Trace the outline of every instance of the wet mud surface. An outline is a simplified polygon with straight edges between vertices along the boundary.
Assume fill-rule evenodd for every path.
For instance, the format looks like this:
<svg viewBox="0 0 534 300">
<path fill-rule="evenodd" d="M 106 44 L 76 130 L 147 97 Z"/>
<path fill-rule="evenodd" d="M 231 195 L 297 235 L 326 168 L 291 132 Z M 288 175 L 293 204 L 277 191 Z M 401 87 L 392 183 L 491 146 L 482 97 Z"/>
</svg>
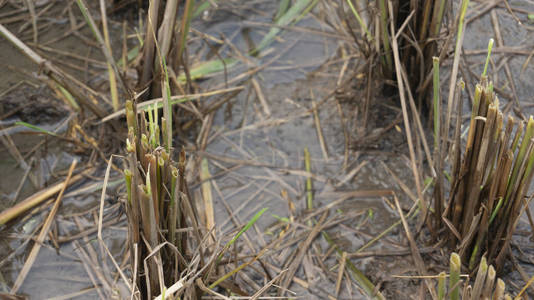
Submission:
<svg viewBox="0 0 534 300">
<path fill-rule="evenodd" d="M 346 193 L 362 190 L 392 190 L 399 198 L 406 214 L 415 201 L 415 191 L 399 104 L 396 99 L 383 96 L 380 82 L 373 83 L 368 115 L 365 119 L 365 70 L 354 72 L 363 58 L 357 55 L 347 56 L 345 52 L 354 48 L 321 20 L 320 5 L 314 15 L 301 20 L 297 26 L 310 31 L 289 30 L 259 57 L 248 57 L 251 66 L 240 66 L 220 75 L 197 83 L 204 91 L 224 87 L 226 81 L 258 65 L 267 64 L 249 80 L 238 81 L 245 88 L 214 113 L 206 149 L 195 149 L 195 140 L 180 137 L 192 156 L 208 159 L 214 201 L 217 230 L 221 235 L 230 234 L 264 206 L 270 208 L 253 231 L 247 232 L 248 238 L 257 242 L 257 250 L 278 233 L 270 231 L 280 218 L 289 218 L 292 203 L 297 214 L 307 214 L 306 178 L 312 175 L 314 206 L 321 207 L 340 199 Z M 23 121 L 51 131 L 65 132 L 73 112 L 43 83 L 18 72 L 0 72 L 0 134 L 10 136 L 17 148 L 31 168 L 29 173 L 13 156 L 4 142 L 0 147 L 0 170 L 5 174 L 0 183 L 0 210 L 61 179 L 73 157 L 88 161 L 97 155 L 89 151 L 76 152 L 73 145 L 66 145 L 51 137 L 33 133 L 14 122 Z M 83 263 L 85 258 L 79 251 L 80 245 L 92 245 L 96 248 L 94 229 L 104 171 L 101 163 L 98 174 L 68 188 L 52 234 L 62 242 L 58 245 L 47 243 L 40 253 L 20 292 L 35 300 L 73 294 L 79 299 L 98 298 Z M 417 279 L 396 278 L 391 276 L 417 274 L 402 227 L 398 226 L 384 238 L 350 260 L 390 299 L 415 299 L 424 285 Z M 502 102 L 503 107 L 515 98 L 504 70 L 504 62 L 509 62 L 522 113 L 526 115 L 534 113 L 532 80 L 534 69 L 529 63 L 521 72 L 534 38 L 530 23 L 522 26 L 503 8 L 498 8 L 497 14 L 505 46 L 517 49 L 516 54 L 495 51 L 493 65 L 501 68 L 494 84 L 505 92 Z M 349 197 L 330 211 L 333 215 L 356 214 L 353 218 L 328 231 L 344 252 L 353 253 L 399 219 L 395 205 L 385 197 Z M 208 10 L 203 19 L 193 23 L 194 29 L 216 37 L 225 37 L 245 53 L 270 29 L 260 24 L 271 22 L 277 4 L 263 0 L 256 6 L 224 6 L 220 11 Z M 0 228 L 0 291 L 8 292 L 29 252 L 29 236 L 39 228 L 47 214 L 45 208 Z M 113 253 L 119 259 L 124 251 L 127 232 L 118 199 L 124 192 L 121 174 L 112 171 L 106 204 L 106 228 L 102 234 Z M 486 48 L 488 39 L 494 35 L 490 14 L 474 19 L 467 27 L 464 64 L 466 77 L 472 78 L 467 67 L 478 75 L 483 68 L 484 54 L 476 52 Z M 522 216 L 512 249 L 528 276 L 534 275 L 534 249 L 527 218 Z M 336 262 L 331 258 L 324 263 L 332 268 L 329 273 L 315 265 L 309 282 L 319 287 L 318 294 L 295 286 L 296 294 L 320 300 L 335 288 Z M 0 64 L 36 73 L 40 71 L 3 39 L 0 43 Z M 429 243 L 420 250 L 431 274 L 447 269 L 446 250 L 426 251 Z M 56 48 L 102 60 L 97 47 L 78 46 L 81 40 L 74 37 Z M 71 70 L 75 75 L 105 90 L 103 65 L 95 63 L 89 71 Z M 344 280 L 340 299 L 366 299 L 365 295 L 353 281 Z M 525 283 L 510 263 L 503 277 L 513 292 L 517 292 Z M 201 38 L 190 47 L 191 53 L 201 53 L 204 59 L 211 55 Z M 310 152 L 312 174 L 305 173 L 304 149 Z M 193 195 L 200 198 L 200 185 L 197 177 L 192 184 Z M 68 237 L 92 229 L 92 234 L 76 240 Z M 39 40 L 53 39 L 54 34 L 49 30 Z M 123 285 L 116 289 L 121 296 L 129 293 Z M 328 252 L 328 244 L 318 240 L 318 247 Z M 117 40 L 121 39 L 120 24 L 116 23 Z M 521 1 L 510 1 L 511 6 L 522 6 Z M 211 103 L 220 100 L 214 97 L 202 100 Z M 306 277 L 305 270 L 300 270 L 295 276 Z M 412 191 L 410 196 L 401 185 Z M 282 53 L 274 62 L 270 59 Z M 57 34 L 67 30 L 60 27 Z"/>
</svg>

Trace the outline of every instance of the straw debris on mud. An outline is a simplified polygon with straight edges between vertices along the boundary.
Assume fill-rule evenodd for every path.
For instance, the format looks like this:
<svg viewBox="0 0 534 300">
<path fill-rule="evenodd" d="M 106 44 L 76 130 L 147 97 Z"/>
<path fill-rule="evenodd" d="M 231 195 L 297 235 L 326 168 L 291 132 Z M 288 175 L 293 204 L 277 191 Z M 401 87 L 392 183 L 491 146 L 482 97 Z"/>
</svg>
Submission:
<svg viewBox="0 0 534 300">
<path fill-rule="evenodd" d="M 526 79 L 531 78 L 529 4 L 512 1 L 316 1 L 312 0 L 252 1 L 0 1 L 0 64 L 11 66 L 0 77 L 0 138 L 5 150 L 0 159 L 3 168 L 0 255 L 0 298 L 26 294 L 34 298 L 160 299 L 180 296 L 185 299 L 272 298 L 340 299 L 477 299 L 490 295 L 499 299 L 508 293 L 527 298 L 532 291 L 530 188 L 532 161 L 532 105 L 523 101 L 531 92 Z M 486 48 L 488 28 L 492 28 L 496 45 L 484 71 L 480 72 Z"/>
</svg>

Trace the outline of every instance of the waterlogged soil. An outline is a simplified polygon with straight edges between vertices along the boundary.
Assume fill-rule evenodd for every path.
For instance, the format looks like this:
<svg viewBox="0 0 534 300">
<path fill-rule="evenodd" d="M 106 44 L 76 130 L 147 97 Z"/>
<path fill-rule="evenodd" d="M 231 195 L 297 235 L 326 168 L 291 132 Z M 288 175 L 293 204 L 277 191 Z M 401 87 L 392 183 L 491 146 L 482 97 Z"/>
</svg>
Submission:
<svg viewBox="0 0 534 300">
<path fill-rule="evenodd" d="M 210 181 L 215 209 L 217 232 L 223 235 L 233 233 L 237 225 L 230 221 L 230 212 L 241 225 L 262 208 L 268 208 L 254 230 L 246 233 L 248 238 L 257 242 L 257 251 L 269 240 L 271 226 L 281 218 L 288 218 L 292 205 L 300 215 L 308 210 L 304 151 L 310 152 L 314 207 L 321 207 L 339 199 L 340 193 L 362 190 L 394 190 L 406 212 L 413 204 L 413 195 L 406 195 L 399 182 L 415 193 L 400 108 L 396 99 L 383 96 L 379 82 L 373 83 L 368 117 L 364 118 L 366 71 L 357 68 L 363 61 L 359 55 L 347 56 L 349 42 L 322 21 L 323 9 L 320 5 L 297 24 L 299 30 L 288 30 L 271 46 L 255 57 L 248 57 L 249 65 L 242 64 L 224 74 L 198 82 L 203 91 L 224 87 L 225 82 L 259 65 L 269 63 L 249 80 L 238 82 L 244 89 L 214 113 L 206 149 L 189 153 L 206 159 L 214 179 Z M 65 132 L 74 112 L 42 83 L 28 74 L 38 74 L 39 69 L 3 39 L 0 43 L 0 64 L 25 71 L 0 72 L 0 115 L 12 113 L 0 121 L 2 136 L 9 136 L 20 153 L 31 167 L 29 172 L 15 160 L 5 144 L 0 145 L 0 169 L 4 175 L 0 183 L 0 210 L 40 189 L 61 180 L 72 159 L 87 161 L 94 158 L 51 137 L 33 133 L 14 122 L 23 121 L 51 131 Z M 46 242 L 19 292 L 34 300 L 71 295 L 67 298 L 93 299 L 98 297 L 79 251 L 80 245 L 98 247 L 94 233 L 76 241 L 65 240 L 57 246 Z M 191 27 L 217 38 L 226 38 L 244 54 L 266 34 L 277 8 L 275 1 L 256 2 L 242 6 L 230 5 L 208 10 Z M 361 212 L 359 216 L 329 231 L 343 251 L 354 252 L 399 219 L 398 212 L 390 199 L 378 197 L 347 198 L 332 213 Z M 396 278 L 391 275 L 412 275 L 417 273 L 410 255 L 399 256 L 367 256 L 350 260 L 390 299 L 415 299 L 423 286 L 421 280 Z M 42 209 L 0 229 L 0 292 L 9 292 L 26 258 L 32 243 L 27 240 L 40 226 L 48 214 L 48 209 Z M 103 174 L 103 169 L 93 178 L 89 178 L 67 190 L 53 233 L 57 238 L 81 231 L 93 229 L 98 207 Z M 124 192 L 119 174 L 113 172 L 106 199 L 106 215 L 110 225 L 102 232 L 106 242 L 120 263 L 127 234 L 117 197 Z M 524 115 L 534 113 L 529 96 L 534 90 L 528 81 L 534 77 L 534 69 L 528 65 L 521 74 L 521 68 L 527 56 L 496 52 L 493 58 L 496 67 L 507 60 L 514 75 L 517 93 Z M 481 72 L 483 55 L 469 55 L 470 51 L 485 49 L 488 38 L 494 36 L 488 14 L 469 23 L 465 37 L 466 61 L 473 64 L 472 70 L 477 74 Z M 496 9 L 506 46 L 529 49 L 533 36 L 528 24 L 518 25 L 505 9 Z M 534 274 L 532 260 L 534 253 L 527 218 L 522 217 L 514 242 L 522 248 L 512 247 L 528 276 Z M 291 289 L 306 299 L 322 299 L 335 290 L 335 280 L 316 266 L 311 283 L 320 288 L 323 294 L 313 294 L 296 286 Z M 408 248 L 403 229 L 399 227 L 365 251 L 371 252 L 401 251 Z M 102 61 L 98 48 L 84 45 L 79 37 L 70 36 L 53 47 Z M 90 71 L 70 70 L 74 76 L 103 90 L 105 74 L 101 65 L 91 65 Z M 430 271 L 436 274 L 447 268 L 443 252 L 422 253 Z M 344 280 L 341 287 L 341 299 L 367 299 L 356 283 Z M 67 18 L 58 21 L 55 27 L 39 37 L 41 44 L 68 31 Z M 517 271 L 508 265 L 505 280 L 513 292 L 525 285 Z M 191 58 L 202 52 L 201 60 L 211 57 L 205 40 L 198 39 L 190 46 Z M 495 84 L 510 93 L 509 82 L 501 69 Z M 113 40 L 122 41 L 121 24 L 112 22 Z M 200 198 L 200 186 L 197 179 L 192 185 L 193 195 Z M 195 139 L 180 141 L 192 150 Z M 121 296 L 129 294 L 119 284 L 116 289 Z M 329 245 L 319 240 L 318 244 L 325 252 Z M 13 23 L 10 28 L 14 30 L 23 23 Z M 302 279 L 305 275 L 302 270 L 295 274 Z M 230 54 L 231 49 L 225 49 L 220 55 Z M 30 150 L 42 142 L 35 153 Z M 28 29 L 26 41 L 31 40 Z M 282 55 L 272 63 L 275 55 Z M 78 22 L 84 22 L 76 13 Z M 82 31 L 89 38 L 90 32 Z"/>
</svg>

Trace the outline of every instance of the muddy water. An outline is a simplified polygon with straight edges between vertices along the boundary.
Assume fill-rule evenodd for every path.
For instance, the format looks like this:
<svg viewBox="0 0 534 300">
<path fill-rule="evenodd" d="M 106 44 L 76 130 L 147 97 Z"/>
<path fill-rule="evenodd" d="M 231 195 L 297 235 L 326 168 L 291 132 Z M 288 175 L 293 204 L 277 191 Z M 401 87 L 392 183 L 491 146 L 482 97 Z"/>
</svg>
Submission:
<svg viewBox="0 0 534 300">
<path fill-rule="evenodd" d="M 24 164 L 20 165 L 3 142 L 0 146 L 0 167 L 3 175 L 0 181 L 0 209 L 4 209 L 32 194 L 64 178 L 64 173 L 73 159 L 88 160 L 71 144 L 65 143 L 53 137 L 42 135 L 15 124 L 20 120 L 63 135 L 76 114 L 40 80 L 39 68 L 3 38 L 0 41 L 0 66 L 4 71 L 0 73 L 0 122 L 0 137 L 11 139 L 27 165 L 31 167 L 29 172 Z M 41 249 L 35 263 L 18 293 L 27 295 L 32 299 L 45 299 L 80 292 L 78 298 L 93 299 L 98 296 L 93 289 L 89 289 L 93 284 L 80 260 L 75 243 L 65 242 L 57 247 L 46 243 Z M 71 28 L 65 6 L 56 1 L 39 20 L 39 43 L 41 47 L 35 51 L 83 82 L 91 82 L 95 88 L 102 84 L 102 63 L 84 63 L 66 54 L 102 61 L 102 56 L 97 48 L 90 47 L 77 36 L 71 35 L 58 39 Z M 28 243 L 28 238 L 39 230 L 48 213 L 47 209 L 25 215 L 21 220 L 0 229 L 0 292 L 9 292 L 26 259 L 33 242 Z M 100 197 L 86 193 L 81 196 L 71 193 L 77 189 L 90 186 L 96 182 L 87 179 L 84 183 L 75 185 L 66 192 L 62 205 L 52 229 L 55 235 L 63 236 L 79 231 L 71 216 L 96 207 Z M 115 245 L 116 254 L 123 250 L 120 246 L 126 235 L 125 230 L 111 230 L 106 233 L 110 245 Z M 30 17 L 25 17 L 22 22 L 4 23 L 15 34 Z M 32 43 L 31 27 L 18 35 L 26 43 Z M 2 4 L 0 13 L 3 17 L 13 10 L 11 6 Z M 120 26 L 112 26 L 120 46 Z M 49 5 L 49 1 L 40 1 L 37 5 L 38 11 Z M 81 35 L 91 36 L 86 25 L 79 31 Z M 73 5 L 78 22 L 84 22 Z M 23 15 L 17 12 L 1 20 Z M 64 53 L 50 52 L 47 48 L 56 49 Z M 82 226 L 87 229 L 90 224 L 82 222 Z M 81 239 L 80 243 L 91 243 Z M 57 42 L 47 43 L 58 38 Z"/>
<path fill-rule="evenodd" d="M 248 80 L 238 83 L 246 88 L 214 114 L 208 145 L 203 153 L 195 153 L 207 158 L 211 174 L 221 174 L 211 181 L 216 210 L 217 230 L 224 234 L 234 230 L 236 225 L 229 221 L 228 206 L 242 224 L 261 208 L 270 208 L 258 223 L 260 234 L 280 217 L 288 217 L 288 202 L 281 195 L 282 190 L 287 191 L 290 199 L 300 213 L 306 209 L 304 149 L 309 149 L 313 176 L 314 207 L 319 207 L 339 199 L 332 191 L 377 190 L 393 190 L 400 196 L 403 207 L 409 208 L 413 204 L 384 167 L 383 162 L 412 190 L 414 185 L 401 127 L 393 127 L 377 141 L 356 141 L 362 118 L 361 108 L 365 95 L 357 84 L 349 101 L 328 96 L 336 87 L 340 71 L 345 61 L 340 55 L 342 40 L 323 36 L 320 31 L 333 31 L 316 17 L 306 17 L 297 25 L 314 32 L 288 31 L 259 57 L 249 58 L 252 64 L 231 69 L 226 76 L 229 80 L 254 67 L 269 62 L 276 54 L 283 53 L 281 57 L 253 76 L 257 86 Z M 66 242 L 57 250 L 50 246 L 43 247 L 20 292 L 34 299 L 41 299 L 79 292 L 93 285 L 82 264 L 74 243 Z M 256 5 L 207 12 L 204 19 L 192 24 L 195 29 L 219 37 L 223 34 L 244 53 L 270 29 L 257 23 L 269 23 L 276 10 L 276 3 L 260 2 Z M 397 214 L 392 204 L 379 197 L 350 198 L 338 207 L 340 212 L 360 210 L 368 218 L 364 227 L 354 230 L 362 219 L 350 222 L 333 234 L 347 252 L 354 251 L 397 220 Z M 45 218 L 45 211 L 0 231 L 0 260 L 18 248 L 23 248 L 0 266 L 0 290 L 8 292 L 24 262 L 28 251 L 23 242 Z M 392 280 L 390 275 L 414 270 L 407 257 L 353 259 L 354 263 L 376 283 L 383 282 L 383 288 L 397 291 L 388 295 L 405 299 L 418 286 L 418 282 Z M 64 107 L 51 121 L 31 118 L 35 112 L 16 114 L 4 123 L 20 151 L 25 152 L 45 138 L 39 136 L 24 134 L 20 128 L 11 126 L 19 119 L 54 131 L 70 114 Z M 35 156 L 35 164 L 42 167 L 32 169 L 40 185 L 56 181 L 51 174 L 65 169 L 74 155 L 49 140 L 47 151 Z M 58 221 L 60 233 L 77 232 L 76 227 L 69 215 L 95 208 L 99 200 L 98 191 L 91 195 L 66 196 Z M 381 97 L 377 86 L 374 94 L 380 101 L 370 109 L 368 133 L 377 132 L 389 125 L 399 114 L 395 102 Z M 1 209 L 9 206 L 9 201 L 25 172 L 19 167 L 1 145 L 0 168 L 12 174 L 0 183 L 2 196 Z M 468 26 L 465 49 L 484 49 L 488 25 L 490 21 L 484 17 Z M 30 71 L 38 70 L 3 40 L 0 44 L 0 62 Z M 104 232 L 104 236 L 116 255 L 121 253 L 126 235 L 124 228 L 117 225 Z M 70 37 L 58 48 L 101 59 L 97 49 L 89 50 L 74 37 Z M 526 99 L 532 89 L 525 78 L 534 78 L 533 70 L 530 66 L 516 84 L 520 98 Z M 0 92 L 29 77 L 15 73 L 0 73 Z M 518 28 L 519 34 L 505 37 L 506 46 L 523 45 L 526 38 L 531 36 L 527 30 Z M 387 243 L 378 243 L 367 250 L 389 249 L 403 239 L 400 229 L 394 231 Z M 202 89 L 207 90 L 224 85 L 224 75 L 202 81 Z M 38 88 L 22 85 L 19 89 L 36 95 L 47 89 L 33 79 Z M 318 104 L 318 117 L 325 147 L 321 146 L 316 119 L 311 111 L 314 102 Z M 19 200 L 37 189 L 28 181 L 19 195 Z M 511 59 L 512 72 L 518 72 L 525 57 Z M 505 14 L 499 14 L 505 28 L 517 27 Z M 79 295 L 80 300 L 99 297 L 94 290 Z M 80 78 L 93 79 L 99 76 L 72 71 Z M 202 43 L 190 46 L 192 54 L 202 49 Z M 79 242 L 96 245 L 93 235 L 88 240 Z M 43 41 L 56 35 L 49 33 L 41 37 Z M 532 109 L 525 101 L 525 112 L 532 113 Z M 352 141 L 345 140 L 344 125 Z M 48 91 L 51 101 L 62 104 Z M 115 204 L 112 190 L 107 200 Z M 365 299 L 355 289 L 353 297 Z M 523 243 L 529 238 L 522 235 L 517 239 Z M 505 86 L 505 75 L 500 75 L 500 83 Z M 88 186 L 99 181 L 87 181 L 81 185 Z M 468 57 L 473 61 L 482 61 L 482 57 Z M 350 61 L 349 67 L 354 68 L 357 58 Z M 22 100 L 32 104 L 30 94 Z M 345 121 L 340 118 L 338 107 L 344 113 Z M 4 100 L 15 92 L 9 91 L 0 101 Z M 350 142 L 349 152 L 345 153 L 345 144 Z M 518 228 L 528 230 L 525 221 Z M 194 194 L 198 196 L 199 188 L 195 185 Z M 253 240 L 255 233 L 247 233 Z M 519 276 L 513 272 L 511 280 Z M 358 169 L 352 176 L 346 175 Z"/>
<path fill-rule="evenodd" d="M 338 43 L 336 39 L 297 32 L 287 32 L 280 43 L 276 43 L 258 58 L 250 58 L 257 65 L 263 64 L 282 51 L 287 51 L 279 59 L 254 76 L 267 105 L 262 106 L 255 89 L 248 81 L 240 83 L 247 88 L 214 115 L 212 134 L 206 152 L 221 157 L 262 163 L 264 167 L 244 165 L 213 181 L 217 221 L 223 234 L 235 229 L 235 224 L 229 223 L 224 200 L 242 223 L 262 207 L 269 207 L 268 213 L 259 221 L 260 231 L 277 221 L 277 217 L 288 217 L 288 203 L 280 195 L 282 189 L 287 190 L 290 198 L 300 212 L 305 209 L 305 176 L 295 175 L 304 170 L 303 150 L 308 147 L 311 158 L 315 199 L 314 206 L 319 207 L 335 200 L 324 193 L 333 190 L 334 186 L 345 191 L 360 189 L 394 189 L 379 161 L 384 160 L 400 166 L 401 174 L 407 169 L 405 159 L 391 156 L 388 150 L 376 149 L 385 153 L 378 160 L 365 154 L 357 155 L 351 150 L 345 159 L 345 140 L 335 98 L 322 101 L 335 87 L 339 70 L 344 61 L 339 59 Z M 20 292 L 36 299 L 65 295 L 85 290 L 92 285 L 78 254 L 76 244 L 68 242 L 55 249 L 52 245 L 43 247 Z M 245 52 L 254 43 L 258 43 L 270 27 L 247 25 L 246 21 L 270 22 L 276 7 L 273 3 L 261 3 L 262 7 L 246 17 L 222 11 L 211 15 L 207 21 L 195 23 L 197 29 L 217 37 L 222 33 L 231 38 L 232 43 Z M 1 258 L 21 247 L 15 255 L 4 262 L 1 268 L 2 282 L 1 290 L 8 292 L 24 262 L 29 248 L 24 244 L 25 238 L 35 230 L 44 219 L 46 212 L 41 212 L 2 231 Z M 48 90 L 47 99 L 62 108 L 55 118 L 46 121 L 35 117 L 39 111 L 17 113 L 3 123 L 21 152 L 25 153 L 45 138 L 24 133 L 25 129 L 15 126 L 14 122 L 22 120 L 53 131 L 71 114 Z M 342 204 L 341 210 L 373 211 L 372 225 L 362 230 L 368 235 L 375 235 L 394 221 L 393 211 L 380 199 L 349 199 Z M 98 203 L 98 192 L 91 196 L 65 197 L 63 207 L 57 219 L 60 235 L 78 231 L 68 215 L 94 208 Z M 34 156 L 37 165 L 47 163 L 56 166 L 39 180 L 40 187 L 47 183 L 56 181 L 49 175 L 66 168 L 73 157 L 55 142 L 47 148 L 48 152 Z M 12 110 L 15 93 L 30 93 L 21 99 L 31 104 L 31 96 L 47 90 L 37 81 L 18 74 L 1 81 L 3 91 L 24 80 L 30 81 L 36 89 L 23 82 L 17 90 L 7 92 L 3 99 Z M 4 170 L 9 169 L 12 176 L 2 183 L 1 191 L 7 199 L 24 174 L 5 150 L 0 158 Z M 2 62 L 32 72 L 38 71 L 31 63 L 8 44 L 2 42 Z M 114 251 L 120 254 L 124 249 L 121 245 L 126 235 L 123 229 L 115 228 L 103 233 L 110 245 L 115 244 Z M 82 55 L 89 53 L 76 37 L 70 37 L 54 47 Z M 344 241 L 348 252 L 357 249 L 366 240 L 348 232 L 334 235 L 338 241 Z M 320 104 L 318 114 L 326 147 L 326 154 L 321 148 L 313 115 L 307 112 L 312 106 L 312 100 Z M 298 25 L 318 32 L 329 29 L 309 16 Z M 208 156 L 211 174 L 215 174 L 233 165 Z M 345 183 L 339 184 L 348 172 L 369 159 L 367 164 Z M 356 109 L 354 103 L 341 103 L 347 119 L 351 119 Z M 202 82 L 203 90 L 222 83 L 221 76 Z M 27 182 L 18 200 L 38 189 Z M 82 300 L 98 297 L 94 290 L 81 295 Z M 240 67 L 227 74 L 230 79 L 248 68 Z M 92 79 L 90 75 L 70 70 L 79 78 Z M 345 124 L 352 136 L 356 124 L 350 121 Z M 41 41 L 54 38 L 54 34 L 40 36 Z M 10 200 L 2 200 L 2 208 L 9 206 Z M 44 173 L 33 168 L 31 174 Z M 85 243 L 95 243 L 92 237 Z M 95 182 L 88 181 L 84 186 Z"/>
</svg>

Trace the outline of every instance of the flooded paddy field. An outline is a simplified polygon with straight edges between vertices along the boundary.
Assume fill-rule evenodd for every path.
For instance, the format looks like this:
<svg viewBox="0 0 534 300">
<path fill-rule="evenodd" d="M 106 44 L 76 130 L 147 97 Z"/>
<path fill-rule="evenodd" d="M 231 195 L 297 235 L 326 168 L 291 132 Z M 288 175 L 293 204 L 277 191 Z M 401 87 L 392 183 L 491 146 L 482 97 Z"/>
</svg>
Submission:
<svg viewBox="0 0 534 300">
<path fill-rule="evenodd" d="M 185 49 L 189 71 L 174 67 L 172 95 L 188 95 L 173 107 L 173 148 L 187 152 L 186 175 L 190 195 L 204 225 L 208 222 L 212 210 L 215 227 L 207 230 L 221 249 L 259 212 L 263 212 L 229 249 L 218 278 L 241 265 L 244 269 L 225 280 L 228 284 L 211 288 L 217 293 L 204 292 L 204 297 L 277 297 L 300 299 L 367 299 L 378 290 L 385 299 L 424 299 L 428 288 L 420 277 L 399 211 L 406 217 L 429 275 L 449 270 L 449 250 L 424 229 L 416 233 L 419 215 L 417 192 L 399 97 L 383 86 L 397 86 L 396 82 L 381 79 L 377 61 L 371 63 L 350 34 L 362 35 L 355 20 L 347 20 L 349 8 L 334 1 L 311 1 L 290 23 L 279 23 L 281 7 L 279 1 L 209 1 L 196 4 Z M 36 64 L 5 38 L 0 39 L 0 131 L 0 171 L 0 211 L 5 211 L 26 199 L 45 194 L 45 190 L 56 188 L 56 192 L 43 197 L 42 202 L 0 226 L 0 293 L 22 295 L 32 299 L 129 299 L 132 289 L 132 253 L 128 243 L 127 200 L 123 171 L 127 166 L 126 139 L 129 134 L 124 114 L 114 115 L 105 55 L 75 1 L 35 1 L 30 10 L 25 1 L 0 1 L 0 23 L 36 53 L 87 88 L 88 99 L 105 111 L 102 116 L 80 103 L 74 104 L 65 89 L 49 78 L 45 68 Z M 492 79 L 503 113 L 519 118 L 534 114 L 532 98 L 534 69 L 531 64 L 534 4 L 522 1 L 509 1 L 505 4 L 470 1 L 459 74 L 466 84 L 462 130 L 467 133 L 475 84 L 483 69 L 489 38 L 503 37 L 494 47 L 491 61 Z M 140 6 L 122 1 L 102 1 L 107 3 L 110 46 L 125 83 L 139 94 L 145 90 L 136 85 L 141 77 L 140 41 L 145 41 L 147 3 Z M 528 211 L 521 215 L 510 246 L 512 256 L 500 274 L 510 294 L 517 295 L 534 274 L 532 231 Z M 432 174 L 421 145 L 416 151 L 424 198 L 432 199 Z M 73 160 L 78 162 L 43 241 L 38 241 Z M 441 67 L 443 103 L 451 72 L 453 48 L 451 44 Z M 219 70 L 196 78 L 195 67 L 211 60 L 225 61 Z M 432 120 L 426 110 L 420 113 L 425 138 L 433 142 Z M 102 22 L 99 3 L 86 1 L 98 27 Z M 26 276 L 19 277 L 37 243 L 41 245 Z M 453 3 L 446 22 L 452 28 L 459 3 Z M 275 27 L 280 30 L 268 44 L 258 50 Z M 120 90 L 121 109 L 129 93 Z M 180 76 L 194 77 L 188 84 L 181 81 Z M 295 6 L 304 1 L 287 1 Z M 181 16 L 184 3 L 177 8 Z M 351 33 L 345 22 L 356 31 Z"/>
</svg>

